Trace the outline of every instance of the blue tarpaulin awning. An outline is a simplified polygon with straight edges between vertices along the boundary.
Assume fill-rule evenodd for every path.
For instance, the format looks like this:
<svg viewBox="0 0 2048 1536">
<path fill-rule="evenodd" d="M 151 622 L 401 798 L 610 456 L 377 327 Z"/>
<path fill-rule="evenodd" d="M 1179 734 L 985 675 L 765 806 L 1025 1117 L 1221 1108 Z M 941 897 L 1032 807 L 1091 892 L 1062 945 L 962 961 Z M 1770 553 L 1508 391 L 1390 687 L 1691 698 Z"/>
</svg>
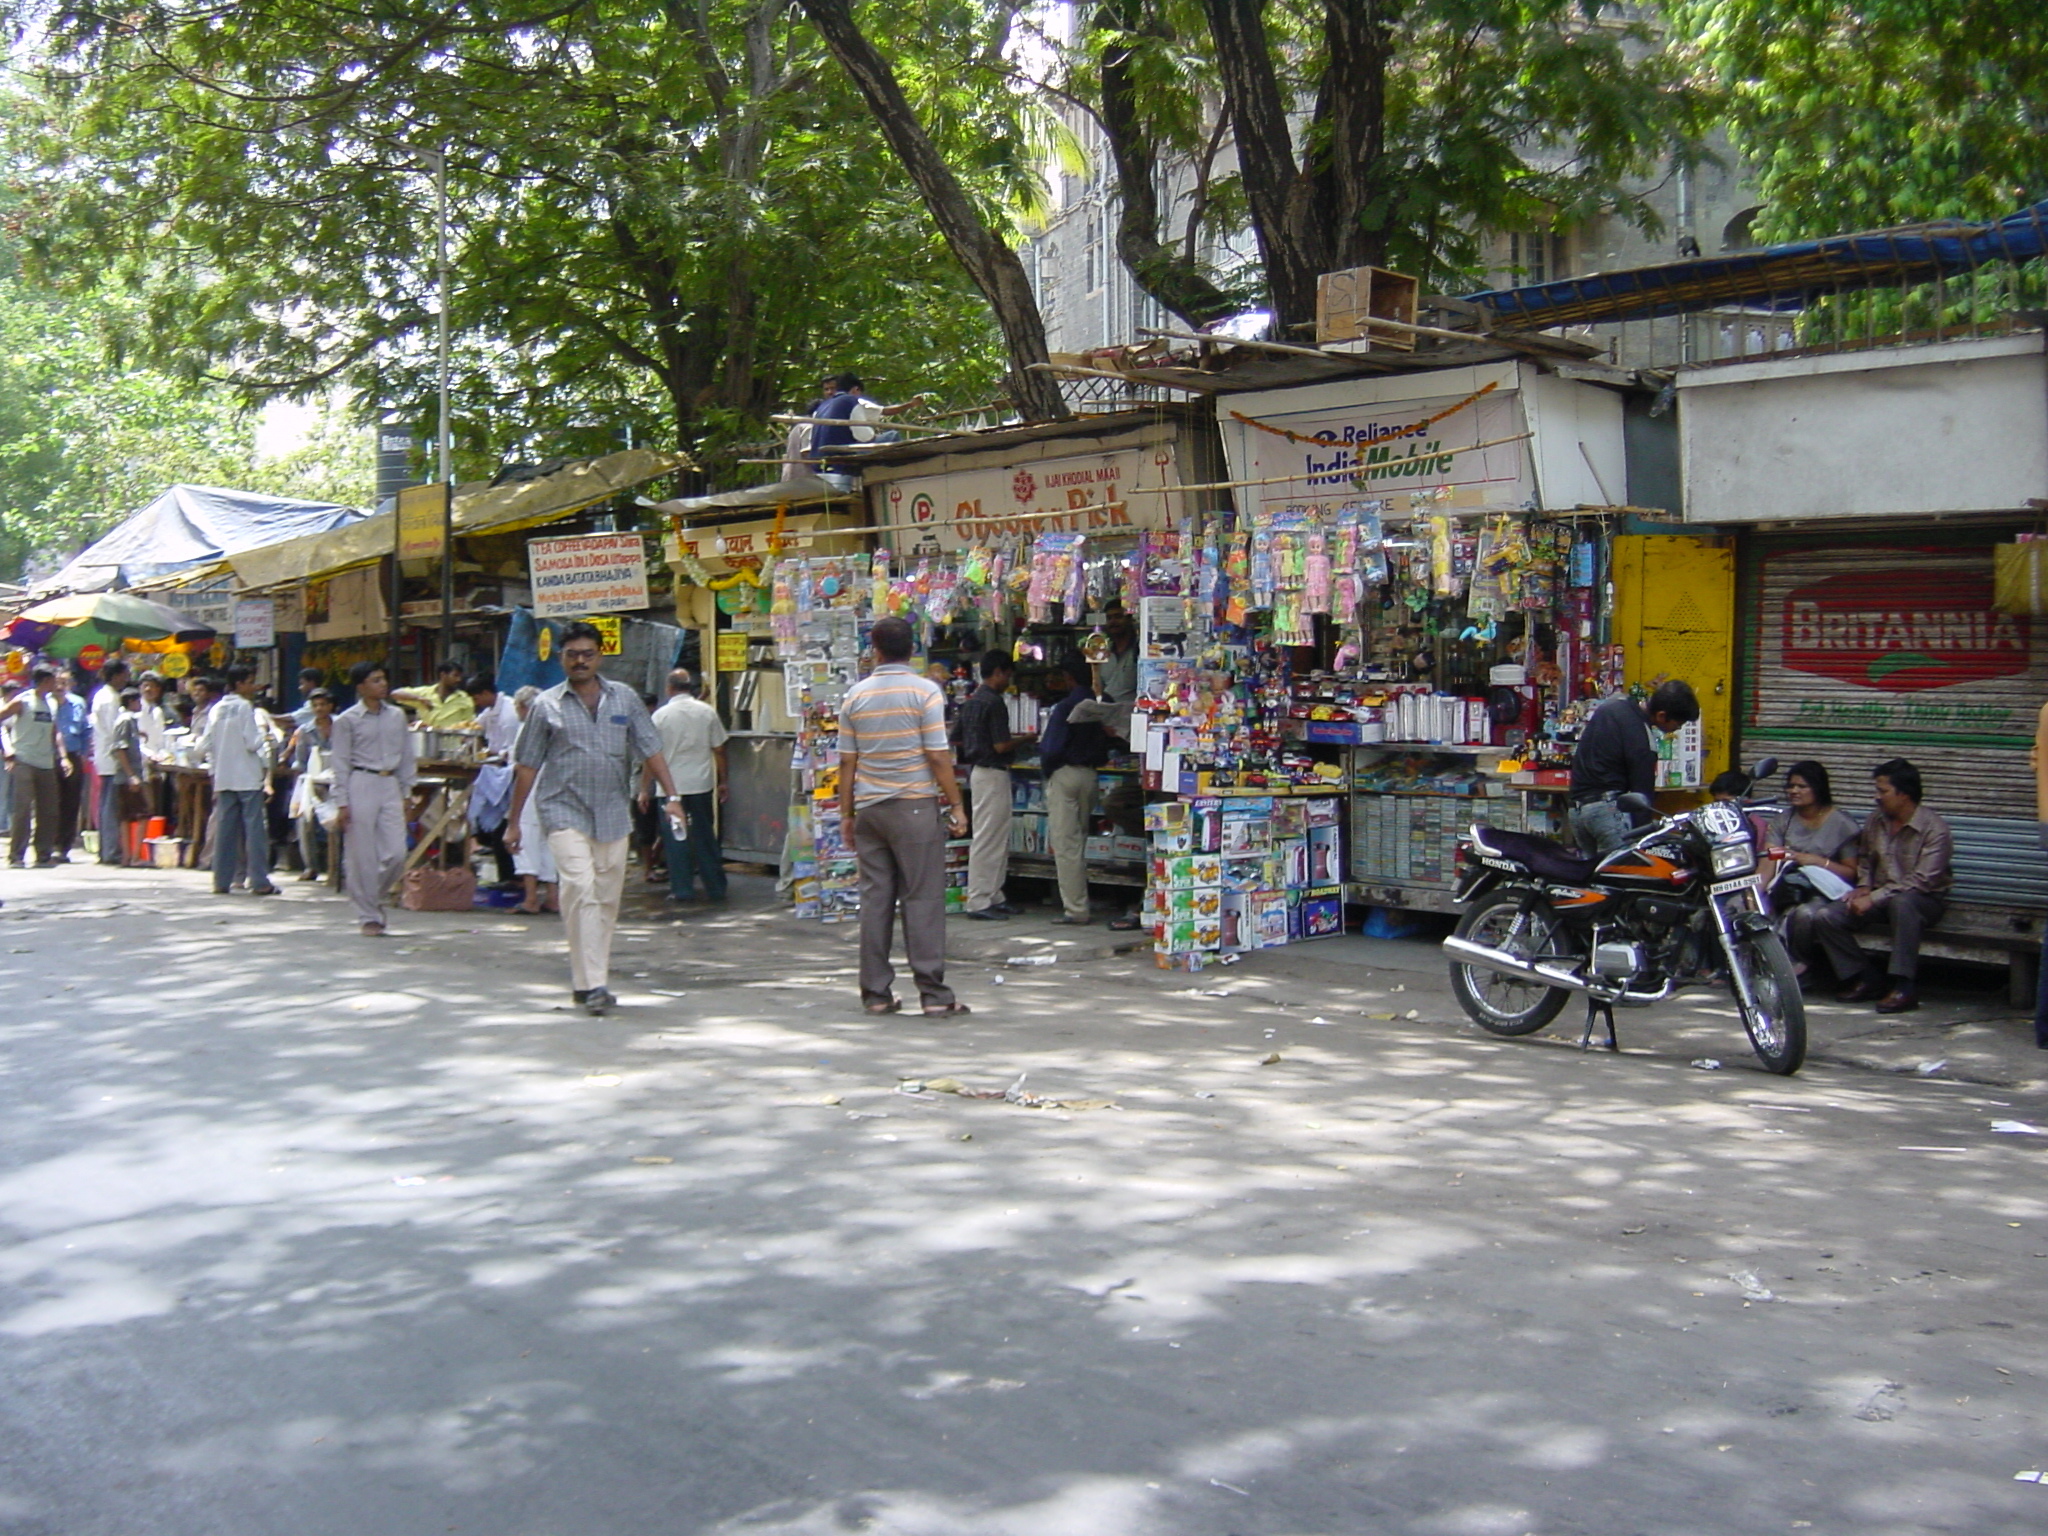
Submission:
<svg viewBox="0 0 2048 1536">
<path fill-rule="evenodd" d="M 1467 295 L 1464 301 L 1488 307 L 1495 331 L 1536 330 L 1560 326 L 1658 318 L 1730 306 L 1779 311 L 1800 310 L 1821 297 L 1861 288 L 1912 284 L 1964 273 L 1997 261 L 2027 261 L 2048 253 L 2048 200 L 1995 222 L 1942 221 L 1846 235 Z"/>
<path fill-rule="evenodd" d="M 368 517 L 367 511 L 341 505 L 195 485 L 175 484 L 82 552 L 38 588 L 56 591 L 95 591 L 118 585 L 123 586 L 222 560 L 228 556 L 305 535 L 328 532 Z"/>
</svg>

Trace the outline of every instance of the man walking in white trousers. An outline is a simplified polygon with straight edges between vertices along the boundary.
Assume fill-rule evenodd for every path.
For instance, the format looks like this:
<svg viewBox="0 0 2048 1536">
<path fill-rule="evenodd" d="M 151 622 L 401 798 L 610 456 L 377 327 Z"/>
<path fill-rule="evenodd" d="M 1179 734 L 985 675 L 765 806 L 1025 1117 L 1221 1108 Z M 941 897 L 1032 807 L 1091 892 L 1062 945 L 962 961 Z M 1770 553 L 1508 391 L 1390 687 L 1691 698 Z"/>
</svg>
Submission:
<svg viewBox="0 0 2048 1536">
<path fill-rule="evenodd" d="M 610 951 L 622 891 L 632 819 L 630 801 L 643 768 L 663 786 L 665 814 L 676 818 L 683 809 L 658 734 L 639 696 L 624 684 L 601 677 L 602 635 L 589 623 L 573 623 L 562 632 L 559 651 L 567 680 L 533 700 L 514 748 L 515 778 L 505 843 L 514 854 L 521 847 L 521 817 L 529 798 L 537 798 L 539 820 L 559 874 L 560 902 L 570 954 L 573 999 L 595 1017 L 616 1003 L 607 986 Z"/>
<path fill-rule="evenodd" d="M 336 830 L 343 835 L 345 887 L 365 937 L 384 937 L 383 895 L 406 856 L 404 804 L 413 789 L 416 770 L 404 713 L 385 701 L 390 687 L 383 663 L 359 662 L 349 674 L 358 702 L 334 718 L 329 750 L 332 779 L 330 797 L 337 810 Z"/>
</svg>

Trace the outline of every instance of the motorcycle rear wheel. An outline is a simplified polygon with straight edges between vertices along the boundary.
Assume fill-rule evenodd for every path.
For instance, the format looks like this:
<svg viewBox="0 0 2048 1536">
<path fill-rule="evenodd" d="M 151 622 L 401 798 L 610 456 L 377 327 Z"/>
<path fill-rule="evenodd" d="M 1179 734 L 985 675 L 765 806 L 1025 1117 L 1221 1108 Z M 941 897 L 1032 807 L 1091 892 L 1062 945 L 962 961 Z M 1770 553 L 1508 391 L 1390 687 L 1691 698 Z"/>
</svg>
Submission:
<svg viewBox="0 0 2048 1536">
<path fill-rule="evenodd" d="M 1732 947 L 1732 964 L 1740 969 L 1755 1007 L 1741 1007 L 1742 990 L 1736 989 L 1736 997 L 1750 1041 L 1762 1065 L 1773 1074 L 1790 1076 L 1801 1068 L 1806 1050 L 1806 1023 L 1803 996 L 1790 958 L 1778 933 L 1767 931 L 1738 936 Z"/>
<path fill-rule="evenodd" d="M 1553 908 L 1542 897 L 1514 888 L 1498 888 L 1467 909 L 1455 930 L 1458 937 L 1528 959 L 1575 960 L 1570 940 Z M 1450 967 L 1453 990 L 1462 1008 L 1474 1022 L 1495 1035 L 1510 1037 L 1532 1034 L 1556 1019 L 1571 995 L 1570 989 L 1551 987 L 1469 963 L 1453 961 Z"/>
</svg>

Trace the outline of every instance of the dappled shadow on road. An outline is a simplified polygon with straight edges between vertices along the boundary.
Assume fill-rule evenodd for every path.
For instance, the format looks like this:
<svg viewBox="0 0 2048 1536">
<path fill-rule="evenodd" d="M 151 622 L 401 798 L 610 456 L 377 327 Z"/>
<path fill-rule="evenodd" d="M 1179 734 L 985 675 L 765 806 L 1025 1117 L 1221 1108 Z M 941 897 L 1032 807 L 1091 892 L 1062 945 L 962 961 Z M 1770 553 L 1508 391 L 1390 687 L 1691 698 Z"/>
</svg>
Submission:
<svg viewBox="0 0 2048 1536">
<path fill-rule="evenodd" d="M 64 1518 L 67 1533 L 153 1529 L 138 1510 L 204 1511 L 177 1529 L 335 1531 L 1050 1534 L 1597 1531 L 2038 1531 L 2048 1490 L 2010 1480 L 2036 1460 L 2047 1345 L 2037 1300 L 2048 1228 L 2037 1143 L 1988 1131 L 1994 1117 L 2039 1115 L 1967 1086 L 1747 1071 L 1693 1072 L 1682 1055 L 1586 1056 L 1402 1017 L 1410 998 L 1373 975 L 1305 1004 L 1278 977 L 1168 977 L 1127 965 L 959 978 L 978 1011 L 962 1024 L 859 1015 L 843 950 L 775 913 L 744 912 L 622 933 L 622 1014 L 600 1023 L 563 1011 L 558 927 L 419 918 L 388 947 L 343 938 L 330 901 L 161 910 L 143 948 L 35 917 L 5 925 L 7 1140 L 0 1180 L 0 1358 L 13 1382 L 61 1383 L 63 1435 L 7 1399 L 26 1453 L 0 1483 L 0 1517 Z M 1022 1074 L 1043 1094 L 1114 1098 L 1119 1108 L 1058 1113 L 895 1087 L 943 1075 L 998 1089 Z M 88 1489 L 94 1415 L 121 1429 L 122 1482 Z"/>
</svg>

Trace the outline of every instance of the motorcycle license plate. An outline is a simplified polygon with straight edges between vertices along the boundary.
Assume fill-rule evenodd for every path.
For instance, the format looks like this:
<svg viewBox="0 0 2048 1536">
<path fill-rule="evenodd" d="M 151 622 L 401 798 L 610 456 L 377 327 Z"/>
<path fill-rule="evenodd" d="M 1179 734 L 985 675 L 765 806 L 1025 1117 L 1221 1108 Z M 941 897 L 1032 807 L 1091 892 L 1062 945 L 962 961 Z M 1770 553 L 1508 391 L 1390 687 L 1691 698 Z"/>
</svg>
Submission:
<svg viewBox="0 0 2048 1536">
<path fill-rule="evenodd" d="M 1731 894 L 1745 890 L 1754 890 L 1761 898 L 1762 886 L 1757 876 L 1753 874 L 1741 878 L 1715 883 L 1709 886 L 1709 895 L 1716 896 Z"/>
</svg>

